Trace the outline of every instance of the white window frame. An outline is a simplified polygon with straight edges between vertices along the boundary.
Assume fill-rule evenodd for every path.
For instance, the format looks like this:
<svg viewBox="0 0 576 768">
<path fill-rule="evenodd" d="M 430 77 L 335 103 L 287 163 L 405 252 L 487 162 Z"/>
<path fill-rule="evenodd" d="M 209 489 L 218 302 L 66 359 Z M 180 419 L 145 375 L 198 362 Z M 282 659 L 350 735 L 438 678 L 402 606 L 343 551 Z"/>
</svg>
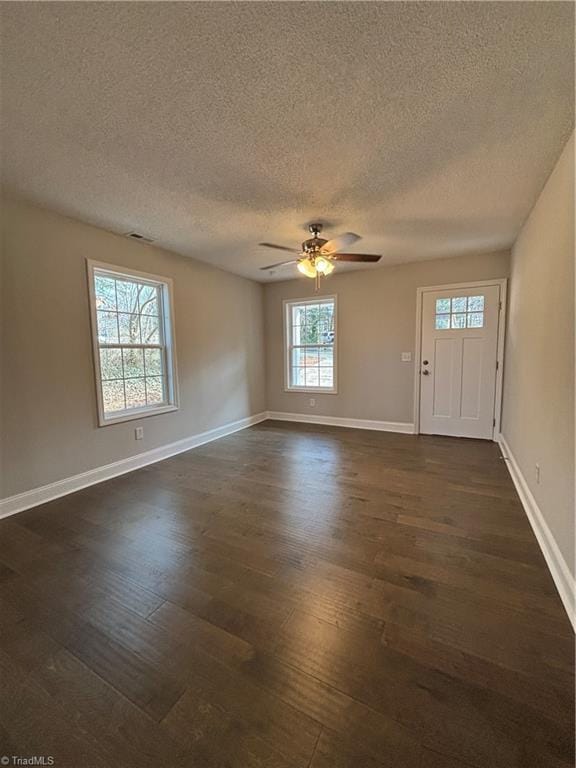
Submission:
<svg viewBox="0 0 576 768">
<path fill-rule="evenodd" d="M 338 383 L 337 376 L 338 366 L 337 362 L 338 334 L 337 311 L 337 295 L 328 295 L 314 298 L 283 300 L 283 327 L 284 333 L 283 337 L 284 353 L 284 391 L 289 392 L 298 392 L 322 394 L 338 394 Z M 291 353 L 293 348 L 292 341 L 292 328 L 291 315 L 293 306 L 313 305 L 334 302 L 334 333 L 333 354 L 333 387 L 311 386 L 299 386 L 291 385 Z"/>
<path fill-rule="evenodd" d="M 99 426 L 105 426 L 175 411 L 179 409 L 179 404 L 174 327 L 173 281 L 169 278 L 130 269 L 125 267 L 87 259 L 88 289 L 89 295 L 94 366 Z M 163 349 L 165 362 L 167 402 L 159 406 L 149 405 L 116 412 L 112 415 L 105 415 L 102 391 L 102 381 L 100 363 L 100 348 L 107 345 L 99 344 L 98 335 L 96 297 L 95 292 L 95 273 L 104 273 L 115 279 L 127 278 L 150 284 L 160 288 L 162 328 L 160 349 Z M 119 347 L 128 347 L 119 343 Z"/>
</svg>

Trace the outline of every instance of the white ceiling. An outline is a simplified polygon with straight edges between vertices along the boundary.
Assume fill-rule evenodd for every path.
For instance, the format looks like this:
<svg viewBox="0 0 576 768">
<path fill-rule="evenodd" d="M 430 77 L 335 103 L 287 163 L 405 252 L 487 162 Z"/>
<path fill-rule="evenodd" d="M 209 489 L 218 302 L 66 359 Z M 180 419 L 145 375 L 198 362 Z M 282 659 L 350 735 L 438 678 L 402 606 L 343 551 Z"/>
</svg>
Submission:
<svg viewBox="0 0 576 768">
<path fill-rule="evenodd" d="M 509 247 L 534 202 L 571 131 L 573 122 L 574 5 L 566 2 L 451 2 L 41 3 L 3 3 L 3 172 L 5 184 L 18 194 L 116 232 L 139 231 L 166 247 L 255 279 L 287 279 L 294 273 L 287 267 L 268 277 L 257 268 L 282 259 L 282 253 L 257 247 L 259 240 L 295 245 L 305 238 L 304 225 L 314 219 L 331 223 L 328 235 L 349 229 L 365 236 L 353 250 L 384 254 L 381 264 Z"/>
</svg>

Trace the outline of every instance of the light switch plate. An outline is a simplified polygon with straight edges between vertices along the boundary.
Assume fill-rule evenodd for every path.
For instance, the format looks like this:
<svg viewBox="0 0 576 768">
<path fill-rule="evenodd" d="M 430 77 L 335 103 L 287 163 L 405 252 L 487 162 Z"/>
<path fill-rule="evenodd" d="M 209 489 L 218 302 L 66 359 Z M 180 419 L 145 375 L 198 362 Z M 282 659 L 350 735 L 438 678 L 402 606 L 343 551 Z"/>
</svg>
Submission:
<svg viewBox="0 0 576 768">
<path fill-rule="evenodd" d="M 411 362 L 412 360 L 412 353 L 410 352 L 402 352 L 401 355 L 401 361 L 404 362 Z"/>
</svg>

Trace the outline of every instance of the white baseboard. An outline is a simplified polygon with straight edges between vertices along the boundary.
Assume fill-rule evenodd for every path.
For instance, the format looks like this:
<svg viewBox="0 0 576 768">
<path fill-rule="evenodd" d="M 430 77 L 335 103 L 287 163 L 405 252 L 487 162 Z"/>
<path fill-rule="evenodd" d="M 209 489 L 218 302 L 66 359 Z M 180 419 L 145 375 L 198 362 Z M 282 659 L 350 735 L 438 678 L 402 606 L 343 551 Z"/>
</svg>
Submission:
<svg viewBox="0 0 576 768">
<path fill-rule="evenodd" d="M 15 495 L 0 500 L 0 519 L 44 503 L 87 487 L 157 462 L 254 425 L 268 419 L 268 412 L 263 412 L 222 426 L 100 467 Z"/>
<path fill-rule="evenodd" d="M 536 501 L 504 436 L 499 434 L 498 441 L 510 474 L 553 579 L 565 609 L 575 631 L 576 631 L 576 581 L 569 568 L 547 523 L 543 514 Z"/>
<path fill-rule="evenodd" d="M 396 422 L 392 422 L 327 416 L 269 411 L 268 419 L 275 420 L 336 426 L 360 429 L 392 432 L 408 434 L 414 434 L 414 423 Z"/>
</svg>

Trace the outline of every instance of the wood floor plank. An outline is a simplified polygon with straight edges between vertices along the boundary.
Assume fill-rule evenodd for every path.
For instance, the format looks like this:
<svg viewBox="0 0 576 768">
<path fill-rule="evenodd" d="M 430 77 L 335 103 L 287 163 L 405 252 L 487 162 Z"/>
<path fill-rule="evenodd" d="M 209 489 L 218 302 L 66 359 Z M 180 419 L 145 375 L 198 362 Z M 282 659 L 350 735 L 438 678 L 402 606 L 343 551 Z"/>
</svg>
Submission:
<svg viewBox="0 0 576 768">
<path fill-rule="evenodd" d="M 0 677 L 2 681 L 0 688 L 0 733 L 6 733 L 14 750 L 7 754 L 24 757 L 32 755 L 51 757 L 55 765 L 74 766 L 82 765 L 88 768 L 111 768 L 114 764 L 106 760 L 103 746 L 83 732 L 74 727 L 74 722 L 66 718 L 53 707 L 51 697 L 37 684 L 16 668 L 9 657 L 0 650 Z"/>
<path fill-rule="evenodd" d="M 315 721 L 334 734 L 338 733 L 354 739 L 362 746 L 363 753 L 378 761 L 384 755 L 399 765 L 411 765 L 417 763 L 419 740 L 413 731 L 402 726 L 391 717 L 386 716 L 328 684 L 280 660 L 277 656 L 260 654 L 244 666 L 242 673 Z"/>
<path fill-rule="evenodd" d="M 173 729 L 181 727 L 184 720 L 197 710 L 199 703 L 204 702 L 204 706 L 199 706 L 203 715 L 211 714 L 211 721 L 216 717 L 221 722 L 208 726 L 220 730 L 224 727 L 230 737 L 237 741 L 237 747 L 242 749 L 246 747 L 245 737 L 249 734 L 255 737 L 251 749 L 259 749 L 262 760 L 270 760 L 273 765 L 281 763 L 308 768 L 321 727 L 300 711 L 248 679 L 232 674 L 223 667 L 211 665 L 209 675 L 201 674 L 189 678 L 186 692 L 175 707 L 164 720 L 164 724 Z M 200 729 L 204 737 L 205 725 Z"/>
<path fill-rule="evenodd" d="M 356 768 L 360 766 L 367 768 L 398 768 L 407 763 L 398 763 L 384 752 L 378 759 L 366 752 L 360 743 L 355 741 L 351 738 L 344 738 L 340 735 L 325 729 L 321 735 L 309 768 Z"/>
<path fill-rule="evenodd" d="M 423 748 L 421 756 L 420 768 L 470 768 L 470 765 L 455 759 L 431 750 Z"/>
</svg>

